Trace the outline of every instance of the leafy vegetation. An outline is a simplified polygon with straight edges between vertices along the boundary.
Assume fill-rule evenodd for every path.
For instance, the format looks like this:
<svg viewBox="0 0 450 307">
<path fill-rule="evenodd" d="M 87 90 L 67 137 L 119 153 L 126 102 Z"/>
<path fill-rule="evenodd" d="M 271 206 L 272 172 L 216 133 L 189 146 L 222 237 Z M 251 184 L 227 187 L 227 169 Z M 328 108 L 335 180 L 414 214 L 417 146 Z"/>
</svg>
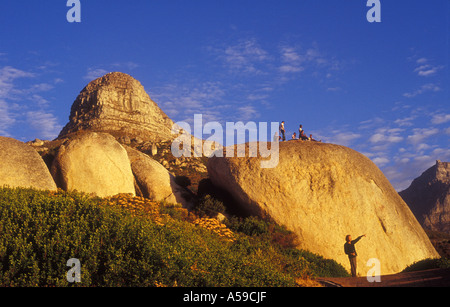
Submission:
<svg viewBox="0 0 450 307">
<path fill-rule="evenodd" d="M 193 223 L 194 217 L 178 206 L 156 203 L 142 198 L 123 195 L 102 199 L 75 192 L 50 192 L 27 189 L 0 188 L 0 286 L 173 286 L 218 287 L 239 286 L 251 287 L 270 286 L 274 287 L 297 286 L 301 280 L 325 275 L 347 276 L 347 272 L 333 261 L 280 244 L 283 231 L 265 222 L 254 220 L 234 220 L 228 228 L 234 232 L 233 240 L 226 239 L 214 232 Z M 70 258 L 79 258 L 81 265 L 81 284 L 69 284 L 65 277 L 70 268 L 65 265 Z M 250 224 L 257 225 L 263 223 L 254 230 L 249 232 Z"/>
<path fill-rule="evenodd" d="M 429 258 L 430 259 L 425 259 L 414 263 L 403 270 L 403 272 L 410 272 L 426 270 L 433 269 L 449 269 L 450 267 L 450 259 L 446 258 L 433 259 Z"/>
<path fill-rule="evenodd" d="M 214 218 L 215 217 L 220 213 L 224 213 L 226 209 L 224 205 L 221 201 L 214 198 L 209 195 L 206 195 L 203 197 L 198 201 L 193 209 L 194 212 L 201 217 L 210 217 Z"/>
</svg>

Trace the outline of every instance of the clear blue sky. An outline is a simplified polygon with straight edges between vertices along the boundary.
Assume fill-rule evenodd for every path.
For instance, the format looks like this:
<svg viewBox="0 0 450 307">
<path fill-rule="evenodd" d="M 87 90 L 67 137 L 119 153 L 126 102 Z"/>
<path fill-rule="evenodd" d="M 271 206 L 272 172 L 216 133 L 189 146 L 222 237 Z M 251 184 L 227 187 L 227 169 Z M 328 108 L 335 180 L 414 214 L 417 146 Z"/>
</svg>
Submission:
<svg viewBox="0 0 450 307">
<path fill-rule="evenodd" d="M 366 0 L 278 0 L 206 0 L 174 1 L 138 0 L 128 1 L 108 0 L 81 0 L 81 23 L 68 23 L 66 1 L 2 0 L 0 4 L 0 135 L 9 136 L 23 141 L 54 138 L 67 122 L 71 106 L 77 95 L 89 81 L 111 71 L 120 71 L 130 74 L 142 83 L 151 97 L 174 121 L 193 120 L 193 114 L 202 113 L 205 120 L 230 121 L 285 121 L 289 136 L 301 123 L 307 132 L 324 141 L 348 146 L 365 154 L 379 166 L 397 189 L 404 188 L 438 159 L 450 162 L 450 113 L 449 78 L 450 0 L 381 0 L 381 23 L 368 23 Z"/>
</svg>

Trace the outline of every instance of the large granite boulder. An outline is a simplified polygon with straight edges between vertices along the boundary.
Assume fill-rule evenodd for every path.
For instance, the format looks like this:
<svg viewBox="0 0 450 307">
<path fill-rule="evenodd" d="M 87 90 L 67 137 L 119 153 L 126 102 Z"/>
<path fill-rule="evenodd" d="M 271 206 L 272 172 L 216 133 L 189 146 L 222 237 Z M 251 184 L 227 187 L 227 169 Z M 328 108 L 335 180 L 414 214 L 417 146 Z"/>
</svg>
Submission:
<svg viewBox="0 0 450 307">
<path fill-rule="evenodd" d="M 133 173 L 139 190 L 142 194 L 143 197 L 156 201 L 164 201 L 170 203 L 179 203 L 186 207 L 190 206 L 190 196 L 187 190 L 177 184 L 173 175 L 171 175 L 165 167 L 147 155 L 139 151 L 127 146 L 124 146 L 127 151 Z"/>
<path fill-rule="evenodd" d="M 171 132 L 173 124 L 172 120 L 160 109 L 156 103 L 152 101 L 139 81 L 126 74 L 118 72 L 114 72 L 108 74 L 89 83 L 81 92 L 72 105 L 69 122 L 60 133 L 59 138 L 62 138 L 72 133 L 84 130 L 107 132 L 117 137 L 125 135 L 131 138 L 135 137 L 147 141 L 164 141 L 173 139 Z"/>
<path fill-rule="evenodd" d="M 29 187 L 41 190 L 56 190 L 57 188 L 55 183 L 46 165 L 36 150 L 22 142 L 11 138 L 4 137 L 0 137 L 0 186 L 19 187 L 29 188 Z"/>
<path fill-rule="evenodd" d="M 370 258 L 377 258 L 381 262 L 381 274 L 397 273 L 409 265 L 422 259 L 439 257 L 424 231 L 408 207 L 375 164 L 362 154 L 342 146 L 313 142 L 291 141 L 280 143 L 279 156 L 279 164 L 274 168 L 261 168 L 261 158 L 242 158 L 214 157 L 209 159 L 208 170 L 210 178 L 214 185 L 230 193 L 239 209 L 244 210 L 249 214 L 264 217 L 268 217 L 297 234 L 299 239 L 299 248 L 305 249 L 337 261 L 349 269 L 349 262 L 343 248 L 347 233 L 355 238 L 360 235 L 367 234 L 365 238 L 357 244 L 359 274 L 365 275 L 369 268 L 365 266 Z"/>
<path fill-rule="evenodd" d="M 65 190 L 77 190 L 81 192 L 90 193 L 94 194 L 100 197 L 112 196 L 117 194 L 124 193 L 135 195 L 134 180 L 126 150 L 111 135 L 104 133 L 100 133 L 91 132 L 87 133 L 81 133 L 67 140 L 60 148 L 52 164 L 51 172 L 58 186 Z"/>
</svg>

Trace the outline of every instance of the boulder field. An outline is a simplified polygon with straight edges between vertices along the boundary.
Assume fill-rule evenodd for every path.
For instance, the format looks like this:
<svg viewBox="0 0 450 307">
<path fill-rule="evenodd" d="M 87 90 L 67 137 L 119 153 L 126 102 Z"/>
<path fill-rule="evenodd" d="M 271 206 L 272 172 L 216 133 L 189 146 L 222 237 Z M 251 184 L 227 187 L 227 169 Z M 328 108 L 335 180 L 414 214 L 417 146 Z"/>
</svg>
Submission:
<svg viewBox="0 0 450 307">
<path fill-rule="evenodd" d="M 349 234 L 354 238 L 364 234 L 368 235 L 356 244 L 359 273 L 364 276 L 369 269 L 367 262 L 374 257 L 380 261 L 382 275 L 396 273 L 415 262 L 427 258 L 435 258 L 439 256 L 419 223 L 407 205 L 374 163 L 362 154 L 343 146 L 307 141 L 280 142 L 276 156 L 266 160 L 276 161 L 271 168 L 262 168 L 262 157 L 209 157 L 207 168 L 210 181 L 215 187 L 227 192 L 231 198 L 231 210 L 270 219 L 294 232 L 298 238 L 298 247 L 337 261 L 349 269 L 349 262 L 344 252 L 345 237 Z M 0 186 L 7 185 L 14 187 L 31 187 L 44 190 L 54 190 L 58 187 L 67 190 L 76 190 L 104 197 L 124 193 L 143 196 L 156 200 L 182 203 L 186 208 L 191 205 L 192 192 L 176 184 L 173 176 L 168 171 L 169 163 L 165 160 L 160 163 L 145 154 L 126 145 L 135 144 L 153 144 L 147 152 L 157 156 L 156 143 L 170 144 L 176 137 L 172 132 L 173 122 L 150 98 L 141 84 L 129 75 L 116 72 L 108 74 L 89 83 L 78 96 L 72 106 L 69 121 L 55 141 L 58 145 L 50 150 L 52 159 L 46 159 L 51 171 L 33 147 L 9 138 L 0 137 Z M 448 181 L 448 164 L 437 168 L 441 177 Z M 173 159 L 177 164 L 198 163 L 195 159 Z M 432 214 L 428 220 L 439 218 L 446 215 Z M 447 198 L 438 204 L 447 204 Z M 193 141 L 192 136 L 188 136 L 192 146 Z M 122 140 L 122 146 L 116 139 Z M 160 155 L 165 155 L 165 148 Z"/>
</svg>

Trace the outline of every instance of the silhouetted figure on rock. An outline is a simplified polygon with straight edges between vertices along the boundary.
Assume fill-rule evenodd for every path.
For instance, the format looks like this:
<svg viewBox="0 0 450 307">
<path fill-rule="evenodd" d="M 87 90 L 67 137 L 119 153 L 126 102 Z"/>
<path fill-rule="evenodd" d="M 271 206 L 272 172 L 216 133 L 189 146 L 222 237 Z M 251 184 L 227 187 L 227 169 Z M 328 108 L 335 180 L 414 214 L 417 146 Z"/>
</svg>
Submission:
<svg viewBox="0 0 450 307">
<path fill-rule="evenodd" d="M 280 125 L 280 128 L 279 129 L 282 137 L 282 141 L 286 141 L 285 132 L 285 123 L 283 120 Z"/>
</svg>

